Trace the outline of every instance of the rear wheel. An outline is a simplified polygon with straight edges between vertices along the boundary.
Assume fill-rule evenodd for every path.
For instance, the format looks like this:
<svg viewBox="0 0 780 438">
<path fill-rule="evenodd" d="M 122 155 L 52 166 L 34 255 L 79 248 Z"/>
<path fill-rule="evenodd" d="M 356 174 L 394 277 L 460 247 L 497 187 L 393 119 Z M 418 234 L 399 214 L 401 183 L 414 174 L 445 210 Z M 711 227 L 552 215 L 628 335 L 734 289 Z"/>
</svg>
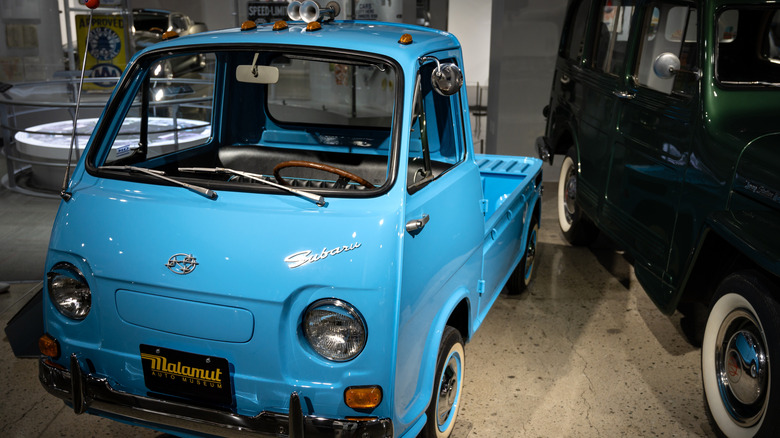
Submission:
<svg viewBox="0 0 780 438">
<path fill-rule="evenodd" d="M 765 437 L 776 436 L 780 431 L 780 422 L 777 413 L 780 408 L 780 367 L 780 356 L 772 358 L 772 354 L 778 354 L 777 341 L 780 330 L 780 307 L 770 294 L 772 289 L 769 282 L 758 272 L 746 271 L 728 276 L 718 287 L 706 324 L 702 346 L 702 377 L 706 404 L 712 420 L 720 431 L 728 437 Z"/>
<path fill-rule="evenodd" d="M 462 392 L 463 376 L 465 361 L 464 345 L 460 333 L 452 327 L 446 326 L 441 340 L 437 364 L 437 368 L 431 401 L 426 412 L 427 420 L 421 435 L 425 438 L 447 438 L 452 433 L 461 402 L 460 397 Z"/>
<path fill-rule="evenodd" d="M 518 294 L 526 290 L 531 283 L 535 270 L 535 265 L 539 227 L 537 219 L 534 217 L 531 222 L 529 228 L 524 253 L 522 258 L 508 280 L 507 289 L 509 294 Z"/>
<path fill-rule="evenodd" d="M 565 239 L 572 245 L 587 245 L 593 242 L 597 236 L 598 231 L 594 224 L 583 215 L 580 208 L 577 204 L 577 196 L 578 168 L 576 158 L 576 152 L 574 148 L 570 148 L 565 157 L 562 164 L 558 188 L 558 197 L 557 201 L 558 209 L 558 217 L 560 228 Z"/>
</svg>

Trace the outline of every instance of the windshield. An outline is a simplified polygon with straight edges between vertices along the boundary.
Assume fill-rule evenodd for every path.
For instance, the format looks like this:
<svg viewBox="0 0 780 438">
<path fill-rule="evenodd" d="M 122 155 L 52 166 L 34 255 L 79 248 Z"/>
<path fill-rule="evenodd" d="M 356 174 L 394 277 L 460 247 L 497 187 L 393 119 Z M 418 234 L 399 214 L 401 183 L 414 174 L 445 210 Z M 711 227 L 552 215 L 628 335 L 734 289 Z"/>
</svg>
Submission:
<svg viewBox="0 0 780 438">
<path fill-rule="evenodd" d="M 167 184 L 164 180 L 136 170 L 142 168 L 164 172 L 164 176 L 211 189 L 266 192 L 279 191 L 278 184 L 337 196 L 376 193 L 391 181 L 391 136 L 397 99 L 398 69 L 388 61 L 341 54 L 271 51 L 251 49 L 176 54 L 172 56 L 149 55 L 138 61 L 134 76 L 123 82 L 127 98 L 120 94 L 115 99 L 117 124 L 107 120 L 96 134 L 95 147 L 90 151 L 89 163 L 99 170 L 110 170 L 109 177 L 131 167 L 137 169 L 129 174 L 155 184 Z M 121 110 L 121 101 L 133 103 Z M 274 183 L 266 185 L 258 177 Z"/>
<path fill-rule="evenodd" d="M 716 75 L 720 83 L 731 85 L 764 86 L 780 86 L 780 7 L 776 4 L 769 7 L 744 7 L 724 9 L 717 17 L 717 33 L 718 39 L 716 65 Z"/>
</svg>

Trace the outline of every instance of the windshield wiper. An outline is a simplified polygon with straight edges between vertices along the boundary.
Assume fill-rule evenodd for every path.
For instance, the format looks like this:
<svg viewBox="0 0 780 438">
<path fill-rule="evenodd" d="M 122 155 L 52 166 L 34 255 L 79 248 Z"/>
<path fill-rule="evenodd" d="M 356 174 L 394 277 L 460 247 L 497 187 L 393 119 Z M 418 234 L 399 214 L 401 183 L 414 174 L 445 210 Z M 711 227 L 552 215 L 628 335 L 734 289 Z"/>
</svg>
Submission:
<svg viewBox="0 0 780 438">
<path fill-rule="evenodd" d="M 224 173 L 244 177 L 279 189 L 284 190 L 313 202 L 319 207 L 323 207 L 325 204 L 325 199 L 321 196 L 303 190 L 297 189 L 270 181 L 266 179 L 261 175 L 227 168 L 217 167 L 213 168 L 191 167 L 186 168 L 179 168 L 179 172 L 197 172 Z"/>
<path fill-rule="evenodd" d="M 193 191 L 201 195 L 210 199 L 217 199 L 217 193 L 210 189 L 195 185 L 189 184 L 179 180 L 166 176 L 164 172 L 156 170 L 128 165 L 123 166 L 102 166 L 98 167 L 98 170 L 123 170 L 131 172 L 136 172 L 151 176 L 175 184 Z"/>
</svg>

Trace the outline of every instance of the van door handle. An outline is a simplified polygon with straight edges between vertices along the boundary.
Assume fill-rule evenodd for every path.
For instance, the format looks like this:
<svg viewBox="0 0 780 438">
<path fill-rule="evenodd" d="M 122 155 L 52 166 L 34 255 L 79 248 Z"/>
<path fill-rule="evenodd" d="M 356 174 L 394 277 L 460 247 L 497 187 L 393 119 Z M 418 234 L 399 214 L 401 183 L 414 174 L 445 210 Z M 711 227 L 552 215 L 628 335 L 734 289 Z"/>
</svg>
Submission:
<svg viewBox="0 0 780 438">
<path fill-rule="evenodd" d="M 613 90 L 613 94 L 619 98 L 627 100 L 630 100 L 636 97 L 636 95 L 632 93 L 623 91 L 619 91 L 615 90 L 614 92 Z"/>
<path fill-rule="evenodd" d="M 415 219 L 411 220 L 406 223 L 406 231 L 413 235 L 419 233 L 425 226 L 429 220 L 429 215 L 425 214 L 419 219 Z"/>
</svg>

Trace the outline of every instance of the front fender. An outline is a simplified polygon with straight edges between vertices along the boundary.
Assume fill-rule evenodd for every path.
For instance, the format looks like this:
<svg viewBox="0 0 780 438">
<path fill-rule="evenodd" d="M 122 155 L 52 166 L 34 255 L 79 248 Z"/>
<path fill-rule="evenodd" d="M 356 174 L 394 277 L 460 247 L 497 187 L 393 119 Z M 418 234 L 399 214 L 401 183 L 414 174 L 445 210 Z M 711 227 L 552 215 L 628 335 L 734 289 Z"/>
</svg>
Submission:
<svg viewBox="0 0 780 438">
<path fill-rule="evenodd" d="M 464 301 L 468 309 L 469 315 L 471 315 L 470 291 L 463 286 L 454 291 L 435 316 L 426 335 L 422 362 L 418 382 L 418 395 L 412 404 L 405 409 L 407 416 L 400 420 L 405 424 L 411 424 L 419 420 L 427 408 L 430 401 L 435 377 L 439 347 L 444 329 L 451 316 L 460 303 Z M 460 333 L 465 340 L 469 337 L 469 333 Z"/>
<path fill-rule="evenodd" d="M 776 210 L 752 210 L 744 209 L 742 210 L 717 212 L 709 217 L 708 224 L 714 232 L 719 235 L 743 255 L 761 267 L 777 276 L 780 276 L 780 212 Z"/>
</svg>

